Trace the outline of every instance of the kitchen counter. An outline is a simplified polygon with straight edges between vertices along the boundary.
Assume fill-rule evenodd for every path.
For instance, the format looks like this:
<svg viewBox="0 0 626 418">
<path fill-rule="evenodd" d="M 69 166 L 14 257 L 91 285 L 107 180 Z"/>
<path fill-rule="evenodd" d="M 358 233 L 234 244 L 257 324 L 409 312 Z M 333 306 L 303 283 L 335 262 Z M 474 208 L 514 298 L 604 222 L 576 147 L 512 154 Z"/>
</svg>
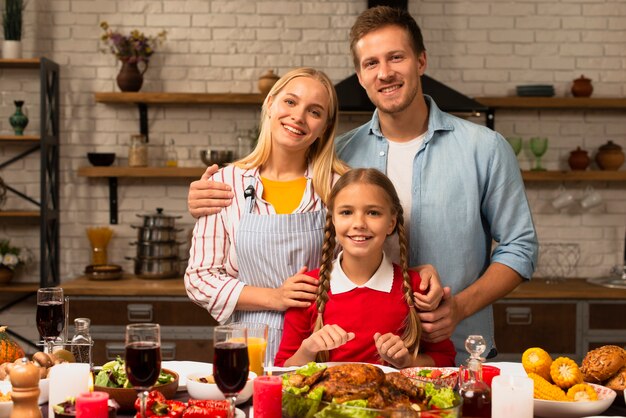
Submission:
<svg viewBox="0 0 626 418">
<path fill-rule="evenodd" d="M 85 295 L 112 296 L 187 296 L 182 278 L 151 280 L 140 279 L 132 275 L 126 275 L 120 280 L 101 281 L 91 280 L 83 276 L 61 284 L 64 289 L 66 295 L 72 296 Z M 613 289 L 587 283 L 584 279 L 570 279 L 558 284 L 548 284 L 545 280 L 537 278 L 523 283 L 508 295 L 504 299 L 577 299 L 590 300 L 594 299 L 617 300 L 626 300 L 626 289 Z"/>
</svg>

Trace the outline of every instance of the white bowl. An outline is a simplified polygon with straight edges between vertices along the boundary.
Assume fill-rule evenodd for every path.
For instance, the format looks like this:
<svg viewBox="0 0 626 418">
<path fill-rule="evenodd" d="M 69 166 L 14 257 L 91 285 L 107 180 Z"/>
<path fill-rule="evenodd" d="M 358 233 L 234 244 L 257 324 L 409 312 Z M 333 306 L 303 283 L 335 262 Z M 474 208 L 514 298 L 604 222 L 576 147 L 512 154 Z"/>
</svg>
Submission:
<svg viewBox="0 0 626 418">
<path fill-rule="evenodd" d="M 610 389 L 600 385 L 589 383 L 595 390 L 598 396 L 598 401 L 592 401 L 571 402 L 559 401 L 553 401 L 534 399 L 534 415 L 538 417 L 553 418 L 577 418 L 600 414 L 610 407 L 616 396 L 616 392 Z"/>
<path fill-rule="evenodd" d="M 210 376 L 212 374 L 212 370 L 208 372 L 194 373 L 187 375 L 187 391 L 190 397 L 191 398 L 201 400 L 225 400 L 224 396 L 215 383 L 204 383 L 197 381 L 198 378 Z M 248 380 L 243 390 L 239 394 L 236 400 L 236 404 L 240 404 L 249 400 L 253 392 L 253 381 L 257 375 L 251 371 L 249 373 Z"/>
<path fill-rule="evenodd" d="M 6 401 L 4 402 L 0 401 L 0 418 L 9 418 L 11 414 L 13 407 L 13 401 Z M 12 387 L 9 381 L 0 381 L 0 392 L 6 394 L 12 390 Z"/>
</svg>

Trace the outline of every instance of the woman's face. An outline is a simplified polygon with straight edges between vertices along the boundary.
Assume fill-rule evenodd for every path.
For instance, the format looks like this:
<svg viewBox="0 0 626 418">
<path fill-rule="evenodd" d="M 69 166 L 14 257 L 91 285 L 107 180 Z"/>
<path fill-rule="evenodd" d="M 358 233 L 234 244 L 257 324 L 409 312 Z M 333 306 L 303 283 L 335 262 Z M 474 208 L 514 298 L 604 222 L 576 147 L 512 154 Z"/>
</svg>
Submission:
<svg viewBox="0 0 626 418">
<path fill-rule="evenodd" d="M 305 152 L 314 141 L 321 137 L 327 125 L 330 99 L 328 92 L 321 82 L 311 77 L 296 77 L 287 83 L 282 90 L 273 97 L 269 110 L 272 137 L 273 145 L 290 152 Z"/>
</svg>

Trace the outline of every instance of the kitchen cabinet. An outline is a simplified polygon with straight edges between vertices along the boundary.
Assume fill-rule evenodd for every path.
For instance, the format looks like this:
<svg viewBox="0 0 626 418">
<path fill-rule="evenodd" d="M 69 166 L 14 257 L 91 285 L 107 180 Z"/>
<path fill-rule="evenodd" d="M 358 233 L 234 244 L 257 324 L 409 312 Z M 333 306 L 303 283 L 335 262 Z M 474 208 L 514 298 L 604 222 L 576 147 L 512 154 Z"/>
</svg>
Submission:
<svg viewBox="0 0 626 418">
<path fill-rule="evenodd" d="M 548 284 L 540 279 L 534 279 L 521 285 L 505 298 L 494 304 L 494 324 L 496 345 L 498 350 L 498 361 L 521 361 L 521 355 L 529 347 L 543 347 L 554 357 L 567 356 L 580 363 L 587 352 L 602 345 L 615 344 L 626 348 L 626 289 L 612 289 L 590 284 L 580 279 L 569 279 L 561 284 Z"/>
<path fill-rule="evenodd" d="M 72 321 L 78 317 L 91 318 L 91 335 L 94 341 L 93 356 L 94 364 L 101 365 L 108 361 L 124 355 L 125 325 L 132 323 L 151 322 L 161 324 L 162 360 L 189 360 L 207 362 L 212 362 L 213 355 L 212 332 L 217 323 L 204 309 L 194 304 L 187 296 L 181 279 L 153 280 L 141 280 L 127 275 L 121 280 L 103 282 L 88 280 L 84 277 L 62 284 L 65 293 L 70 299 L 69 317 Z"/>
<path fill-rule="evenodd" d="M 7 190 L 36 206 L 38 210 L 27 210 L 21 211 L 4 210 L 0 212 L 0 221 L 11 221 L 17 218 L 28 219 L 39 219 L 40 241 L 40 276 L 39 281 L 41 288 L 60 284 L 59 263 L 59 107 L 59 64 L 43 57 L 30 59 L 0 59 L 0 71 L 21 71 L 26 74 L 23 70 L 38 70 L 40 87 L 40 124 L 39 135 L 0 135 L 0 146 L 7 144 L 18 144 L 27 147 L 24 151 L 0 163 L 0 170 L 4 170 L 13 163 L 24 158 L 33 153 L 39 151 L 40 157 L 40 190 L 39 201 L 7 185 Z"/>
</svg>

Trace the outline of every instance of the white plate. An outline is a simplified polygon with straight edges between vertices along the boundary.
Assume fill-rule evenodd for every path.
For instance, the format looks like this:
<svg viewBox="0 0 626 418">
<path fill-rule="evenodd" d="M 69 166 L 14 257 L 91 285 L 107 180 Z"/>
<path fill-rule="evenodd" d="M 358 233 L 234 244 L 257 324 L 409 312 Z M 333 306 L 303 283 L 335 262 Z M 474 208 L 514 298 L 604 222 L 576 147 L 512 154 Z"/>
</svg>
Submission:
<svg viewBox="0 0 626 418">
<path fill-rule="evenodd" d="M 212 373 L 212 364 L 210 363 L 191 361 L 163 361 L 162 364 L 162 368 L 164 368 L 175 371 L 179 376 L 179 382 L 178 391 L 186 391 L 186 386 L 187 380 L 186 376 L 192 373 L 200 372 L 210 374 Z"/>
<path fill-rule="evenodd" d="M 244 411 L 238 408 L 236 408 L 235 418 L 246 418 Z"/>
<path fill-rule="evenodd" d="M 296 370 L 304 366 L 292 366 L 288 367 L 270 367 L 265 369 L 266 371 L 277 372 L 287 372 Z M 371 364 L 378 367 L 385 373 L 398 372 L 399 370 L 391 367 L 377 364 Z M 320 364 L 325 365 L 329 367 L 344 364 L 351 362 L 327 362 L 325 363 L 317 363 Z M 368 364 L 367 362 L 363 364 Z"/>
<path fill-rule="evenodd" d="M 576 402 L 553 401 L 534 399 L 534 415 L 538 417 L 551 418 L 580 418 L 600 414 L 610 407 L 616 396 L 616 392 L 603 386 L 589 383 L 595 389 L 598 396 L 598 401 Z"/>
</svg>

